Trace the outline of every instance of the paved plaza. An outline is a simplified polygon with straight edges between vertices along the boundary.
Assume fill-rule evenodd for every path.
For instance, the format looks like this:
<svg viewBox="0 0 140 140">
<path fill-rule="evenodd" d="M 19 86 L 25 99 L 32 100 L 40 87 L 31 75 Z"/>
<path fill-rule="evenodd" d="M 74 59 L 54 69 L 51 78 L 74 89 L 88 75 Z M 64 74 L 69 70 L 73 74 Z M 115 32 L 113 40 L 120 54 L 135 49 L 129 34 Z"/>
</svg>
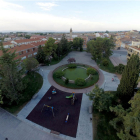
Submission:
<svg viewBox="0 0 140 140">
<path fill-rule="evenodd" d="M 120 81 L 117 77 L 115 77 L 115 81 L 112 82 L 112 78 L 114 78 L 114 74 L 106 72 L 98 68 L 98 67 L 95 61 L 91 59 L 91 54 L 90 54 L 86 52 L 70 52 L 62 61 L 55 65 L 49 66 L 44 66 L 40 67 L 40 71 L 39 72 L 43 77 L 43 85 L 42 87 L 37 94 L 35 98 L 34 98 L 29 102 L 24 107 L 17 115 L 17 118 L 12 115 L 1 109 L 0 110 L 0 124 L 2 123 L 4 125 L 0 125 L 0 127 L 0 140 L 6 137 L 9 137 L 9 140 L 19 140 L 19 137 L 21 137 L 20 140 L 49 140 L 67 139 L 68 140 L 84 140 L 88 139 L 89 140 L 93 140 L 93 136 L 92 123 L 89 119 L 93 116 L 92 115 L 88 113 L 88 107 L 92 105 L 92 101 L 89 101 L 89 97 L 84 94 L 83 95 L 78 125 L 77 134 L 76 138 L 74 138 L 61 134 L 58 136 L 51 135 L 50 132 L 51 130 L 48 129 L 38 125 L 26 119 L 26 118 L 33 109 L 45 94 L 51 86 L 52 85 L 52 81 L 50 81 L 49 77 L 52 71 L 59 66 L 66 64 L 67 64 L 67 59 L 71 57 L 75 58 L 77 63 L 81 63 L 89 65 L 94 67 L 99 70 L 100 76 L 100 80 L 98 81 L 98 85 L 106 91 L 113 91 L 117 90 L 118 85 Z M 93 86 L 91 89 L 91 87 L 84 90 L 83 89 L 82 93 L 86 93 L 93 89 Z M 64 90 L 66 92 L 71 92 L 71 90 L 65 88 L 59 87 L 60 90 Z M 4 131 L 3 129 L 4 126 Z"/>
</svg>

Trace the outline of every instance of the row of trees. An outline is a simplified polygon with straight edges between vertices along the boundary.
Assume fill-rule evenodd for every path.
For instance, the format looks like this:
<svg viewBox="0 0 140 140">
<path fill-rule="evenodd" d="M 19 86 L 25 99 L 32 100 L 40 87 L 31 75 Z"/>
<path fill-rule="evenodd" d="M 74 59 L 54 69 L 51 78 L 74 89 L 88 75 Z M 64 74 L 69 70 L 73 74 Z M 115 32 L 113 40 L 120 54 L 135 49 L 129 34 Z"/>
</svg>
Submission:
<svg viewBox="0 0 140 140">
<path fill-rule="evenodd" d="M 93 100 L 94 105 L 93 103 L 94 108 L 98 110 L 100 112 L 111 112 L 116 115 L 114 119 L 110 121 L 110 123 L 117 131 L 117 136 L 122 140 L 136 140 L 140 139 L 140 92 L 139 90 L 134 96 L 134 91 L 137 86 L 137 82 L 139 75 L 140 61 L 138 56 L 136 55 L 132 55 L 130 59 L 124 69 L 124 70 L 122 74 L 122 78 L 116 92 L 110 93 L 112 92 L 105 92 L 97 86 L 93 89 L 93 91 L 88 94 L 87 94 L 91 100 Z"/>
<path fill-rule="evenodd" d="M 79 38 L 74 38 L 72 43 L 72 41 L 68 42 L 68 40 L 67 40 L 65 35 L 63 34 L 62 38 L 61 38 L 60 42 L 56 43 L 55 44 L 55 39 L 51 38 L 49 38 L 47 42 L 46 42 L 44 47 L 39 46 L 37 55 L 36 56 L 37 59 L 39 63 L 43 63 L 47 60 L 49 60 L 50 62 L 51 58 L 57 59 L 56 60 L 60 58 L 60 57 L 65 55 L 70 52 L 72 48 L 76 50 L 80 49 L 78 50 L 82 51 L 83 49 L 82 50 L 83 43 L 83 39 Z"/>
<path fill-rule="evenodd" d="M 87 52 L 90 52 L 91 53 L 94 60 L 96 61 L 98 59 L 102 59 L 104 57 L 108 58 L 112 53 L 111 49 L 113 49 L 115 45 L 114 46 L 114 41 L 112 37 L 110 38 L 103 38 L 97 37 L 96 40 L 92 40 L 87 43 Z"/>
</svg>

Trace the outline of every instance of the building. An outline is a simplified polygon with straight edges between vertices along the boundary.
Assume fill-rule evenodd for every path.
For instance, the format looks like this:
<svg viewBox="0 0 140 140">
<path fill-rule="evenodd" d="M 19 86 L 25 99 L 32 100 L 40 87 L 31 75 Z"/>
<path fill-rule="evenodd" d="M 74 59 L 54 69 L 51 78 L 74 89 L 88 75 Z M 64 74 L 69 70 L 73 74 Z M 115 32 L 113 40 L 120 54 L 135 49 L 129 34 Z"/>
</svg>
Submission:
<svg viewBox="0 0 140 140">
<path fill-rule="evenodd" d="M 3 42 L 3 47 L 6 48 L 13 48 L 14 46 L 15 45 L 10 42 Z"/>
<path fill-rule="evenodd" d="M 72 28 L 70 28 L 70 34 L 67 34 L 66 36 L 68 41 L 74 41 L 72 40 L 76 37 L 82 38 L 84 40 L 83 44 L 83 48 L 87 48 L 87 45 L 88 37 L 80 34 L 74 34 L 73 36 L 72 32 Z"/>
<path fill-rule="evenodd" d="M 127 59 L 131 59 L 130 58 L 132 54 L 137 54 L 140 58 L 140 45 L 138 46 L 129 46 L 129 47 L 127 51 Z"/>
<path fill-rule="evenodd" d="M 135 30 L 131 30 L 130 33 L 137 34 L 139 34 L 139 31 Z"/>
<path fill-rule="evenodd" d="M 27 39 L 19 40 L 15 40 L 11 41 L 11 43 L 17 45 L 28 44 L 36 42 L 41 42 L 41 39 L 37 39 L 39 38 L 35 39 Z"/>
<path fill-rule="evenodd" d="M 31 42 L 27 44 L 14 45 L 13 43 L 13 47 L 12 47 L 8 50 L 12 52 L 16 51 L 17 56 L 16 59 L 22 58 L 20 59 L 23 60 L 29 57 L 33 57 L 37 54 L 38 48 L 39 45 L 44 46 L 46 42 L 46 41 L 41 40 L 37 42 Z M 2 51 L 0 51 L 0 57 L 2 55 Z M 7 45 L 3 43 L 4 45 L 5 46 Z M 6 47 L 4 47 L 6 48 L 8 47 Z"/>
</svg>

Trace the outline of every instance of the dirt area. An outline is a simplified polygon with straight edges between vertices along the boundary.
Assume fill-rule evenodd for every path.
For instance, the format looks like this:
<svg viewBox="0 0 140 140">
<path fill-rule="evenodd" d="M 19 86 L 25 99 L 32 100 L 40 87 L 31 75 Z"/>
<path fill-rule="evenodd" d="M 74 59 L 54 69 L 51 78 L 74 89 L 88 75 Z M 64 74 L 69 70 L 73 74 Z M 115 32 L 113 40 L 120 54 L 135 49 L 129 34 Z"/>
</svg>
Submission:
<svg viewBox="0 0 140 140">
<path fill-rule="evenodd" d="M 122 77 L 122 75 L 116 73 L 117 76 L 120 81 Z"/>
<path fill-rule="evenodd" d="M 26 118 L 27 119 L 33 122 L 49 129 L 72 137 L 76 137 L 77 130 L 79 117 L 81 105 L 82 97 L 83 94 L 81 93 L 76 93 L 77 100 L 76 100 L 74 105 L 71 105 L 71 99 L 67 99 L 66 96 L 69 96 L 73 93 L 69 93 L 61 91 L 55 88 L 56 90 L 57 93 L 56 94 L 52 94 L 52 89 L 53 91 L 54 87 L 52 86 L 43 97 L 40 101 Z M 53 109 L 54 115 L 54 117 L 53 118 L 52 108 L 48 107 L 44 107 L 43 111 L 42 109 L 44 105 L 44 104 L 55 108 Z M 68 113 L 70 114 L 69 117 L 67 124 L 65 121 L 68 114 Z M 52 97 L 51 98 L 49 101 L 48 97 Z"/>
</svg>

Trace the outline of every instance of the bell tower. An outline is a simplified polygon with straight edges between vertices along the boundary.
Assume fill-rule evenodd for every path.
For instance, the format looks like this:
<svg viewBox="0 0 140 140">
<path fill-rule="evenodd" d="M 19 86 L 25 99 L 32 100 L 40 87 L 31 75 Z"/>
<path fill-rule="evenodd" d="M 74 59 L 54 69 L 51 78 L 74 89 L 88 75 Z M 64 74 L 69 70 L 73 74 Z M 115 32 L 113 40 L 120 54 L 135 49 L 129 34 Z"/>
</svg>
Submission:
<svg viewBox="0 0 140 140">
<path fill-rule="evenodd" d="M 70 28 L 70 39 L 72 39 L 72 28 Z"/>
</svg>

